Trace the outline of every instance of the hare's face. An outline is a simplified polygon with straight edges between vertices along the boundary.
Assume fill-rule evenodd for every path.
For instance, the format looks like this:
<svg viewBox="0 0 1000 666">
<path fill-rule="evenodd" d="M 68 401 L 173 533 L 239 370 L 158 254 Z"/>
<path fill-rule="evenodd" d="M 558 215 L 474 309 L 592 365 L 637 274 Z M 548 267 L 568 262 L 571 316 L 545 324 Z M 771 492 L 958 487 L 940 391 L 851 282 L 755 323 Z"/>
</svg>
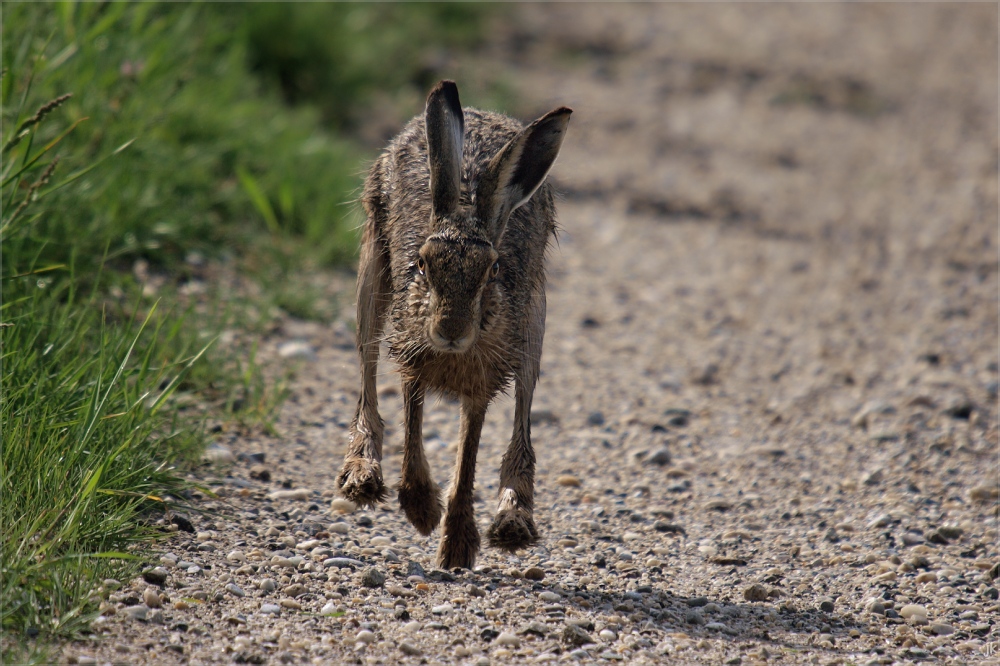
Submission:
<svg viewBox="0 0 1000 666">
<path fill-rule="evenodd" d="M 420 249 L 416 264 L 416 278 L 414 286 L 420 293 L 423 315 L 423 333 L 428 343 L 437 351 L 455 353 L 465 352 L 475 344 L 483 323 L 484 302 L 495 300 L 498 294 L 496 280 L 499 271 L 498 254 L 491 243 L 483 240 L 450 234 L 430 236 Z"/>
</svg>

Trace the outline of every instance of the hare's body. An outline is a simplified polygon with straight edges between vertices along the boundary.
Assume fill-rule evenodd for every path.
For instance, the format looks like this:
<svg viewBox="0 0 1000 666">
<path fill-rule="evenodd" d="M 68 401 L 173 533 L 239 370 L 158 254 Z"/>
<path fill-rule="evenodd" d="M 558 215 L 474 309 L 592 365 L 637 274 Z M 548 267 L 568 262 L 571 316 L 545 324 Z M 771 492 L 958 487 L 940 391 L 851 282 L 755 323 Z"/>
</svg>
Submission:
<svg viewBox="0 0 1000 666">
<path fill-rule="evenodd" d="M 405 186 L 415 178 L 428 182 L 424 117 L 420 116 L 412 121 L 391 144 L 371 173 L 365 191 L 365 205 L 369 205 L 369 193 L 376 195 L 375 206 L 384 206 L 386 224 L 382 232 L 389 247 L 396 248 L 390 259 L 391 284 L 393 299 L 390 308 L 391 327 L 387 336 L 390 357 L 398 361 L 405 378 L 423 381 L 427 387 L 455 395 L 472 395 L 489 400 L 506 387 L 524 359 L 506 352 L 524 345 L 519 324 L 532 316 L 531 303 L 544 295 L 543 254 L 555 228 L 552 198 L 549 185 L 541 185 L 529 202 L 512 213 L 500 244 L 496 247 L 503 270 L 497 277 L 497 288 L 484 292 L 482 305 L 487 325 L 483 327 L 475 345 L 464 355 L 436 351 L 426 346 L 423 331 L 413 329 L 423 319 L 419 312 L 426 304 L 419 290 L 413 291 L 418 251 L 431 233 L 431 198 L 429 189 L 411 190 Z M 492 157 L 524 127 L 506 116 L 463 108 L 466 125 L 462 171 L 463 198 L 467 198 Z M 392 193 L 383 199 L 381 192 Z"/>
<path fill-rule="evenodd" d="M 438 558 L 441 566 L 471 566 L 480 546 L 472 509 L 472 487 L 480 433 L 488 404 L 515 379 L 515 429 L 501 468 L 500 505 L 489 535 L 492 545 L 512 551 L 538 538 L 532 518 L 534 461 L 528 417 L 538 372 L 545 318 L 544 255 L 555 228 L 553 197 L 544 178 L 556 156 L 570 111 L 556 110 L 527 127 L 502 115 L 460 108 L 454 83 L 442 82 L 429 96 L 426 114 L 409 123 L 374 164 L 367 178 L 362 199 L 367 216 L 363 234 L 358 289 L 358 344 L 362 365 L 362 391 L 340 480 L 343 494 L 362 504 L 372 504 L 385 496 L 380 467 L 383 427 L 377 408 L 375 381 L 380 339 L 385 339 L 402 375 L 405 426 L 403 467 L 398 496 L 405 514 L 421 533 L 429 534 L 441 519 L 442 507 L 423 452 L 421 430 L 423 399 L 427 389 L 459 397 L 462 411 L 462 441 L 446 512 Z"/>
</svg>

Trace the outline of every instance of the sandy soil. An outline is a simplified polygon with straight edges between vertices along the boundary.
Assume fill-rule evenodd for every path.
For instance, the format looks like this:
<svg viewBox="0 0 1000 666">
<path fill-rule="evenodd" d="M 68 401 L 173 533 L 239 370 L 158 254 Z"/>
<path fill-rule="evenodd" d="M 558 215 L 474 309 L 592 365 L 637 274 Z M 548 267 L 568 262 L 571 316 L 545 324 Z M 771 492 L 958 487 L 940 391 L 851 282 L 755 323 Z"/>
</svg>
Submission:
<svg viewBox="0 0 1000 666">
<path fill-rule="evenodd" d="M 576 109 L 554 178 L 562 191 L 560 239 L 550 258 L 549 316 L 533 429 L 538 461 L 536 520 L 543 537 L 538 547 L 512 558 L 486 548 L 474 571 L 435 572 L 436 535 L 425 539 L 403 520 L 394 498 L 374 512 L 330 505 L 360 381 L 348 321 L 331 328 L 290 320 L 261 343 L 268 354 L 298 368 L 275 437 L 222 433 L 213 455 L 240 457 L 202 476 L 224 496 L 166 545 L 163 586 L 133 580 L 112 594 L 99 627 L 102 643 L 67 645 L 67 660 L 125 663 L 525 663 L 540 661 L 655 663 L 996 663 L 998 430 L 998 123 L 997 10 L 996 5 L 575 5 L 519 6 L 515 29 L 502 29 L 479 57 L 500 69 L 525 99 L 525 118 L 563 103 Z M 506 397 L 491 409 L 479 458 L 477 516 L 482 531 L 490 522 L 499 465 L 514 411 Z M 424 428 L 429 460 L 440 483 L 449 479 L 459 421 L 455 404 L 430 402 Z M 386 481 L 398 480 L 401 440 L 399 391 L 387 364 L 379 386 L 387 433 Z"/>
</svg>

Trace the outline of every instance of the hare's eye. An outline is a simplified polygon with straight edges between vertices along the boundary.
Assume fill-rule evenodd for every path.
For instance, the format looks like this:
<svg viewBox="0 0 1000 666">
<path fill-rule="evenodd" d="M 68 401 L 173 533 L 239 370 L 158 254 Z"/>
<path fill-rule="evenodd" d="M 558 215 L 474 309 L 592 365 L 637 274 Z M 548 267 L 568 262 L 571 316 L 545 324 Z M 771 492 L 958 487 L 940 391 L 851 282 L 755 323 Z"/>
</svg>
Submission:
<svg viewBox="0 0 1000 666">
<path fill-rule="evenodd" d="M 417 268 L 420 275 L 424 275 L 426 266 L 423 257 L 418 257 L 417 262 Z"/>
<path fill-rule="evenodd" d="M 496 262 L 492 265 L 491 272 L 491 276 L 495 278 L 498 275 L 500 267 L 498 260 L 497 262 Z"/>
</svg>

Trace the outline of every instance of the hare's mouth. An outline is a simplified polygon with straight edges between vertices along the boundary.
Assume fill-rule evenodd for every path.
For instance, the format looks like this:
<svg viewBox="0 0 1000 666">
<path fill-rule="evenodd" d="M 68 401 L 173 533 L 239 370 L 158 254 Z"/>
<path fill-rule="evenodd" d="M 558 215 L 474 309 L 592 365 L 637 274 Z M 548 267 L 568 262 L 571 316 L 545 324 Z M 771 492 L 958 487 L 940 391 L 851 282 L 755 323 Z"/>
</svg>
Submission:
<svg viewBox="0 0 1000 666">
<path fill-rule="evenodd" d="M 433 330 L 428 337 L 432 347 L 439 352 L 452 353 L 461 353 L 467 351 L 475 341 L 475 337 L 473 333 L 469 333 L 463 336 L 456 338 L 450 338 Z"/>
</svg>

